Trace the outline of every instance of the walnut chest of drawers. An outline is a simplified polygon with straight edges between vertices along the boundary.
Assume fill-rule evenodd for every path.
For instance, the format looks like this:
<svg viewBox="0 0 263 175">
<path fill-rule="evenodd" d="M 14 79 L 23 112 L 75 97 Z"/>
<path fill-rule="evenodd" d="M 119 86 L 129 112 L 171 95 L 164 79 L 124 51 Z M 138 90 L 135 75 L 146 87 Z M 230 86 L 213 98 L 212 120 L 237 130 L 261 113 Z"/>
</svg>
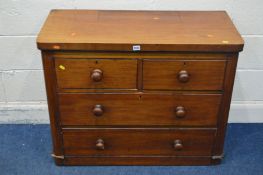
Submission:
<svg viewBox="0 0 263 175">
<path fill-rule="evenodd" d="M 243 41 L 227 14 L 222 11 L 213 12 L 131 11 L 62 10 L 52 10 L 49 15 L 37 39 L 38 48 L 42 51 L 42 56 L 47 94 L 53 145 L 53 156 L 57 165 L 201 165 L 218 164 L 222 158 L 225 134 L 237 62 L 238 54 L 243 48 Z"/>
</svg>

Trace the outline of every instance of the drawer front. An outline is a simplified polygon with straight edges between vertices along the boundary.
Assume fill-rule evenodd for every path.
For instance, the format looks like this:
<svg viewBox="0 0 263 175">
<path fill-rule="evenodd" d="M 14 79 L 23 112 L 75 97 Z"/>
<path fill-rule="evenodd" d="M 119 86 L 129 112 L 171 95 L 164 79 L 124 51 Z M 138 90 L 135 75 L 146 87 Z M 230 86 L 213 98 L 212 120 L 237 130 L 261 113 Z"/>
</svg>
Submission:
<svg viewBox="0 0 263 175">
<path fill-rule="evenodd" d="M 91 88 L 122 89 L 136 89 L 137 73 L 137 60 L 118 60 L 96 59 L 55 59 L 55 63 L 57 78 L 58 88 Z"/>
<path fill-rule="evenodd" d="M 221 99 L 221 94 L 207 94 L 203 95 L 199 94 L 146 94 L 60 94 L 59 96 L 61 125 L 142 125 L 157 125 L 198 126 L 215 126 L 217 122 L 217 117 Z"/>
<path fill-rule="evenodd" d="M 66 155 L 78 155 L 101 156 L 127 156 L 134 155 L 132 156 L 149 155 L 176 156 L 210 156 L 214 138 L 215 130 L 187 129 L 88 129 L 82 130 L 65 130 L 63 133 L 64 150 Z"/>
<path fill-rule="evenodd" d="M 143 64 L 143 85 L 144 89 L 155 89 L 178 90 L 221 90 L 223 85 L 224 76 L 226 61 L 223 60 L 213 61 L 164 61 L 145 60 Z"/>
</svg>

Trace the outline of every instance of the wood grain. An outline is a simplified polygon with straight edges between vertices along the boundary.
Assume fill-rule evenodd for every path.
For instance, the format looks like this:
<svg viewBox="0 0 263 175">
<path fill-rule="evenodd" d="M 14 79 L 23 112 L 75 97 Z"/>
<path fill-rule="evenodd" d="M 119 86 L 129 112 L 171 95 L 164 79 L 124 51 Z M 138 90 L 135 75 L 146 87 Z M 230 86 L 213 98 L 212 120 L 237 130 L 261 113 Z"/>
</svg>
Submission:
<svg viewBox="0 0 263 175">
<path fill-rule="evenodd" d="M 66 156 L 64 161 L 64 165 L 94 165 L 98 166 L 99 165 L 149 165 L 153 166 L 158 165 L 172 165 L 170 166 L 179 165 L 189 166 L 192 165 L 210 165 L 211 163 L 211 157 L 201 156 L 200 157 L 196 156 L 173 156 L 175 157 L 169 156 L 138 156 L 140 157 L 132 156 L 123 157 L 114 156 L 116 157 L 110 156 L 103 157 L 79 156 Z"/>
<path fill-rule="evenodd" d="M 238 52 L 236 55 L 232 56 L 230 60 L 228 61 L 227 66 L 224 83 L 224 93 L 222 99 L 222 103 L 220 107 L 220 111 L 218 121 L 218 126 L 217 124 L 218 130 L 216 136 L 216 137 L 213 150 L 213 155 L 217 155 L 216 156 L 224 154 L 223 150 L 224 146 L 226 130 L 227 129 L 228 119 L 231 101 L 233 88 L 236 71 L 237 64 L 238 58 Z M 212 162 L 213 163 L 220 163 L 221 159 L 217 159 Z"/>
<path fill-rule="evenodd" d="M 64 147 L 65 155 L 100 156 L 141 156 L 146 155 L 159 156 L 157 155 L 166 156 L 209 156 L 211 155 L 213 140 L 214 140 L 215 130 L 187 129 L 175 129 L 171 128 L 161 129 L 120 129 L 114 128 L 112 129 L 94 129 L 72 130 L 68 129 L 63 131 Z M 174 150 L 174 140 L 178 139 L 182 140 L 183 147 L 180 151 Z M 96 141 L 101 138 L 105 144 L 105 149 L 101 150 L 96 148 Z"/>
<path fill-rule="evenodd" d="M 202 60 L 204 61 L 197 60 L 193 61 L 185 60 L 179 61 L 149 60 L 145 60 L 143 64 L 143 85 L 144 89 L 148 89 L 173 90 L 222 90 L 223 86 L 224 75 L 225 69 L 226 61 L 220 60 L 222 61 L 208 61 Z M 178 79 L 178 75 L 181 70 L 187 71 L 189 75 L 189 80 L 186 82 L 182 82 Z"/>
<path fill-rule="evenodd" d="M 55 59 L 55 66 L 57 78 L 58 87 L 61 88 L 90 88 L 88 89 L 104 88 L 113 89 L 111 88 L 120 89 L 137 89 L 137 60 L 117 60 L 95 59 Z M 96 69 L 100 69 L 103 74 L 102 80 L 97 82 L 93 81 L 91 77 L 92 71 Z M 64 70 L 60 68 L 61 64 L 65 68 Z"/>
<path fill-rule="evenodd" d="M 54 65 L 54 59 L 52 58 L 52 54 L 48 52 L 42 52 L 42 61 L 43 65 L 45 82 L 47 97 L 48 106 L 51 129 L 53 146 L 53 154 L 57 155 L 59 156 L 64 155 L 63 148 L 63 142 L 61 132 L 61 128 L 59 125 L 60 121 L 59 120 L 59 116 L 57 108 L 58 106 L 58 101 L 56 91 L 56 79 L 53 75 L 55 74 Z M 61 159 L 54 159 L 57 165 L 61 165 L 64 161 Z"/>
<path fill-rule="evenodd" d="M 90 10 L 52 10 L 49 15 L 37 38 L 38 48 L 42 50 L 42 57 L 47 93 L 54 154 L 56 164 L 61 165 L 208 165 L 220 163 L 224 142 L 238 55 L 243 48 L 244 42 L 226 12 L 222 11 L 128 11 Z M 136 46 L 140 49 L 135 51 L 132 46 Z"/>
<path fill-rule="evenodd" d="M 131 127 L 136 126 L 167 126 L 171 125 L 176 126 L 203 126 L 215 127 L 217 123 L 217 119 L 219 107 L 221 100 L 221 94 L 173 94 L 169 93 L 157 94 L 146 94 L 142 93 L 138 94 L 63 94 L 65 93 L 59 95 L 60 107 L 60 115 L 62 125 L 103 126 L 127 126 Z M 176 108 L 179 106 L 184 106 L 186 113 L 183 118 L 176 116 Z M 97 117 L 94 113 L 94 109 L 95 105 L 101 105 L 103 108 L 103 114 Z"/>
<path fill-rule="evenodd" d="M 154 59 L 172 60 L 176 59 L 177 60 L 197 60 L 195 59 L 202 60 L 223 60 L 231 58 L 231 56 L 235 55 L 235 53 L 215 53 L 193 52 L 119 52 L 109 51 L 105 52 L 101 51 L 102 52 L 94 51 L 53 51 L 53 56 L 56 58 L 64 58 L 62 59 L 68 58 L 72 59 L 76 58 L 87 59 L 95 59 L 93 58 L 104 59 L 151 59 L 156 60 Z"/>
<path fill-rule="evenodd" d="M 123 51 L 133 51 L 133 45 L 141 45 L 141 51 L 191 51 L 230 52 L 239 51 L 243 49 L 243 41 L 226 12 L 222 11 L 187 11 L 189 12 L 181 11 L 116 11 L 78 10 L 52 10 L 49 15 L 37 38 L 38 48 L 44 50 L 78 50 Z"/>
</svg>

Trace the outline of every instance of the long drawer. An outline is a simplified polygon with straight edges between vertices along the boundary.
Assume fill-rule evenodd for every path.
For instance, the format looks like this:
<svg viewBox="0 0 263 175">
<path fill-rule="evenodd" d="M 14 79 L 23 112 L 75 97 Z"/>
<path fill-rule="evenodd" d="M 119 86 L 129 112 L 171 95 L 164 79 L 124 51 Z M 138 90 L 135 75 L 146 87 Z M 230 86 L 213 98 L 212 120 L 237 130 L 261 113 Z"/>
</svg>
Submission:
<svg viewBox="0 0 263 175">
<path fill-rule="evenodd" d="M 63 138 L 65 155 L 84 156 L 141 156 L 139 155 L 148 156 L 156 156 L 160 155 L 163 156 L 210 156 L 216 130 L 200 129 L 173 129 L 169 128 L 163 129 L 112 129 L 102 128 L 100 129 L 68 129 L 63 131 Z"/>
<path fill-rule="evenodd" d="M 85 94 L 63 93 L 59 95 L 59 101 L 60 119 L 62 125 L 92 125 L 96 126 L 105 125 L 112 125 L 116 126 L 120 125 L 139 126 L 167 126 L 171 125 L 176 126 L 216 126 L 221 98 L 221 94 L 173 94 L 169 93 L 155 94 L 146 93 L 140 94 Z"/>
<path fill-rule="evenodd" d="M 55 66 L 57 78 L 57 83 L 59 88 L 77 88 L 81 89 L 83 88 L 92 89 L 96 88 L 115 89 L 136 89 L 137 83 L 137 60 L 129 60 L 121 59 L 123 60 L 115 59 L 77 59 L 71 58 L 73 59 L 55 59 Z"/>
<path fill-rule="evenodd" d="M 177 90 L 221 90 L 223 87 L 223 83 L 226 64 L 226 60 L 209 60 L 211 61 L 203 60 L 165 60 L 167 61 L 161 60 L 144 60 L 143 67 L 143 85 L 144 89 Z"/>
</svg>

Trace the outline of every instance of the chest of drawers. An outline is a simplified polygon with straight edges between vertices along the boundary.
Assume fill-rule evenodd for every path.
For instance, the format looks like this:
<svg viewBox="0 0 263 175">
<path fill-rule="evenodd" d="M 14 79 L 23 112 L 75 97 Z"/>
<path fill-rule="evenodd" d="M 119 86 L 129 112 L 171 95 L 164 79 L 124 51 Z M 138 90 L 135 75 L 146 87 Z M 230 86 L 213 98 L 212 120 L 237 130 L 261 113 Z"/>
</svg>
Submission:
<svg viewBox="0 0 263 175">
<path fill-rule="evenodd" d="M 206 165 L 219 163 L 223 155 L 224 140 L 237 62 L 238 54 L 243 48 L 243 40 L 225 12 L 195 12 L 127 11 L 66 10 L 53 10 L 49 15 L 37 39 L 38 48 L 42 50 L 42 56 L 47 94 L 53 145 L 53 156 L 57 165 Z"/>
</svg>

